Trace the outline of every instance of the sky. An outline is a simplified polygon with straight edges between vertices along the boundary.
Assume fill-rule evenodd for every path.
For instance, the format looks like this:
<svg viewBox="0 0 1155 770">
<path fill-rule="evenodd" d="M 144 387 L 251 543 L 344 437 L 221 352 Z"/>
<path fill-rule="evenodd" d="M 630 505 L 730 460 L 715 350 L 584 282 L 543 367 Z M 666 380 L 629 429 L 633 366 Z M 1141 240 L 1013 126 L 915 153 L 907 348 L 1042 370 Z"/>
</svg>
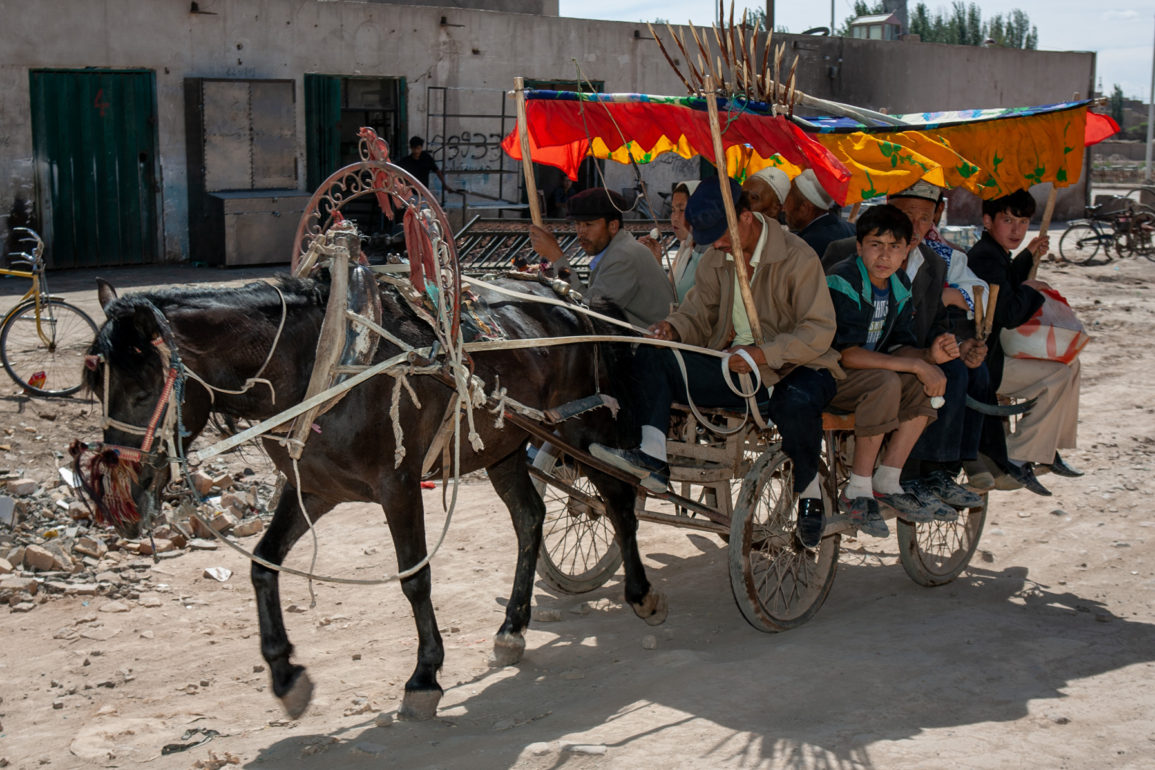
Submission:
<svg viewBox="0 0 1155 770">
<path fill-rule="evenodd" d="M 1038 31 L 1038 49 L 1096 51 L 1096 73 L 1104 93 L 1110 94 L 1118 83 L 1126 96 L 1148 102 L 1151 86 L 1153 46 L 1155 42 L 1155 3 L 1149 0 L 977 0 L 985 21 L 1000 13 L 1005 16 L 1015 8 L 1025 11 Z M 709 0 L 559 0 L 560 16 L 627 21 L 650 21 L 661 18 L 680 25 L 689 21 L 698 26 L 709 26 L 715 19 L 717 4 Z M 830 4 L 823 1 L 778 0 L 775 25 L 797 34 L 809 28 L 830 25 Z M 834 0 L 835 25 L 839 26 L 852 14 L 853 0 Z M 923 0 L 932 13 L 950 8 L 950 0 Z M 765 3 L 735 0 L 735 18 L 740 17 L 742 7 L 765 8 Z M 909 6 L 912 11 L 917 0 L 910 0 Z M 731 3 L 727 0 L 727 14 Z"/>
</svg>

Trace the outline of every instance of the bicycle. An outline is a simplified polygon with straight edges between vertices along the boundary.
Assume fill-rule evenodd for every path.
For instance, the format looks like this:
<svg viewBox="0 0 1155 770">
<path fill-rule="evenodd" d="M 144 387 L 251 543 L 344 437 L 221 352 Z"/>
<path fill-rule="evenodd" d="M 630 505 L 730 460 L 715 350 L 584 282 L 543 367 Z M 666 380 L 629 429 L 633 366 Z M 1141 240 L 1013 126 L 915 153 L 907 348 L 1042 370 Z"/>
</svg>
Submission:
<svg viewBox="0 0 1155 770">
<path fill-rule="evenodd" d="M 1065 260 L 1074 264 L 1089 265 L 1102 250 L 1104 262 L 1112 260 L 1112 251 L 1121 258 L 1141 254 L 1155 261 L 1155 240 L 1151 237 L 1155 228 L 1155 212 L 1126 198 L 1117 198 L 1102 204 L 1085 208 L 1086 218 L 1071 221 L 1059 240 L 1059 254 Z"/>
<path fill-rule="evenodd" d="M 10 377 L 29 394 L 40 396 L 65 396 L 77 392 L 83 385 L 84 360 L 97 334 L 97 325 L 84 311 L 48 292 L 43 255 L 44 245 L 39 236 L 29 228 L 14 228 L 13 232 L 23 233 L 25 241 L 34 242 L 32 253 L 20 252 L 9 255 L 10 268 L 0 268 L 0 275 L 31 279 L 31 286 L 0 321 L 0 360 Z M 28 270 L 11 269 L 20 264 L 27 264 Z"/>
</svg>

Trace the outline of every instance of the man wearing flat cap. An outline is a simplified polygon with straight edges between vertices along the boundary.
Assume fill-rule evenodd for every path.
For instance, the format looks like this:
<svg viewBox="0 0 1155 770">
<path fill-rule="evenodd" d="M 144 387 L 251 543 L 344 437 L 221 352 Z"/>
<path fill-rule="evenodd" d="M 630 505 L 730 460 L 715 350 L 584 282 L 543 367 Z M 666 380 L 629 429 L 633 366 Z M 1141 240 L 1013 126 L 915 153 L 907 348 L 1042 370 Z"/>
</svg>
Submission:
<svg viewBox="0 0 1155 770">
<path fill-rule="evenodd" d="M 822 186 L 813 170 L 807 168 L 793 180 L 784 204 L 784 209 L 787 225 L 821 257 L 832 241 L 855 236 L 855 228 L 830 211 L 835 202 Z"/>
<path fill-rule="evenodd" d="M 579 243 L 586 254 L 591 256 L 589 287 L 581 287 L 588 302 L 607 301 L 622 310 L 628 320 L 635 325 L 647 326 L 665 317 L 675 299 L 674 291 L 664 271 L 647 248 L 622 227 L 622 212 L 629 208 L 621 196 L 604 188 L 598 187 L 585 190 L 568 199 L 568 216 L 575 221 Z M 543 228 L 531 224 L 530 239 L 534 250 L 558 269 L 569 266 L 555 235 Z"/>
<path fill-rule="evenodd" d="M 733 353 L 721 366 L 718 357 L 682 351 L 686 376 L 671 349 L 641 344 L 635 359 L 635 376 L 639 381 L 641 446 L 626 450 L 591 444 L 592 455 L 638 476 L 647 489 L 665 491 L 669 472 L 665 443 L 672 401 L 686 402 L 687 389 L 696 406 L 742 409 L 748 401 L 736 390 L 733 373 L 746 374 L 756 367 L 765 387 L 755 396 L 781 433 L 783 451 L 793 460 L 794 491 L 799 497 L 797 538 L 807 549 L 819 546 L 825 520 L 818 475 L 822 409 L 835 392 L 835 378 L 843 378 L 836 352 L 830 349 L 836 327 L 835 313 L 819 260 L 806 244 L 773 221 L 751 211 L 747 197 L 733 180 L 715 177 L 702 182 L 690 198 L 685 214 L 695 242 L 712 244 L 699 263 L 695 283 L 677 310 L 650 328 L 651 336 Z M 757 346 L 741 296 L 720 184 L 729 183 L 738 219 L 738 235 L 763 340 Z"/>
</svg>

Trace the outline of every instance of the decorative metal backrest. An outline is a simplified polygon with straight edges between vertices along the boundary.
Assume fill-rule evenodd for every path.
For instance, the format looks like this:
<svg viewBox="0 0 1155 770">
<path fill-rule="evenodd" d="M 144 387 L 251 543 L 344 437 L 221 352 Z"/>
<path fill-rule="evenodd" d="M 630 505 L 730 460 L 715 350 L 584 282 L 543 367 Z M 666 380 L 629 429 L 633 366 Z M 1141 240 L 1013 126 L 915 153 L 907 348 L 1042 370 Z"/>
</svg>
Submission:
<svg viewBox="0 0 1155 770">
<path fill-rule="evenodd" d="M 416 290 L 425 291 L 429 281 L 438 289 L 428 293 L 449 320 L 448 334 L 455 335 L 458 327 L 460 294 L 460 273 L 452 231 L 444 212 L 431 192 L 419 181 L 405 170 L 389 162 L 389 147 L 371 128 L 363 127 L 358 131 L 360 161 L 340 169 L 323 182 L 313 195 L 300 221 L 294 243 L 292 270 L 296 274 L 313 242 L 323 238 L 333 225 L 346 219 L 341 211 L 352 202 L 373 195 L 383 212 L 395 220 L 402 218 L 410 266 L 410 280 Z"/>
</svg>

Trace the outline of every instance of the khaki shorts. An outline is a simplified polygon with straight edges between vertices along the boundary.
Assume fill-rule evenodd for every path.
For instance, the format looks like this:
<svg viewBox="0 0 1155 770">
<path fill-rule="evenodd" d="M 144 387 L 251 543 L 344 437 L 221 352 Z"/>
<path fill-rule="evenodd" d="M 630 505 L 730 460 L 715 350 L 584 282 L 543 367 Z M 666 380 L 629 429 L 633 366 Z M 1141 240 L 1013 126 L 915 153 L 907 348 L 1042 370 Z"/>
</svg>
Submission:
<svg viewBox="0 0 1155 770">
<path fill-rule="evenodd" d="M 829 405 L 838 410 L 853 411 L 855 418 L 855 436 L 871 436 L 888 433 L 897 428 L 899 424 L 919 416 L 928 416 L 932 422 L 938 413 L 930 405 L 930 398 L 925 395 L 921 381 L 913 374 L 877 369 L 845 369 L 846 378 L 837 382 L 837 390 Z"/>
</svg>

